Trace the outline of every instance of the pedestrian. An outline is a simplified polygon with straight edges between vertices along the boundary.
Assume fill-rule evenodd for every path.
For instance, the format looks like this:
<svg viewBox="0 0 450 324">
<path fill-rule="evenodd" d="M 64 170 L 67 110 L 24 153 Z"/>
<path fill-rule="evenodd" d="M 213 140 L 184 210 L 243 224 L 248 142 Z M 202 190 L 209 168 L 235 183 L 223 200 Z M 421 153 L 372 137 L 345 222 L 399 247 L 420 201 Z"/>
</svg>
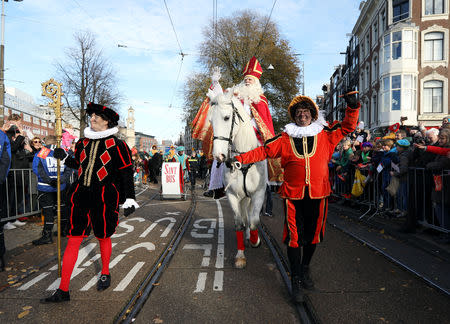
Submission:
<svg viewBox="0 0 450 324">
<path fill-rule="evenodd" d="M 5 223 L 1 221 L 2 218 L 6 218 L 8 216 L 7 199 L 7 190 L 6 181 L 8 173 L 10 168 L 11 162 L 11 151 L 10 142 L 8 137 L 0 128 L 0 272 L 5 271 L 5 261 L 4 257 L 6 250 L 4 236 L 4 227 Z"/>
<path fill-rule="evenodd" d="M 198 157 L 195 151 L 196 150 L 193 150 L 191 155 L 189 156 L 188 161 L 190 171 L 189 173 L 189 177 L 191 184 L 191 190 L 195 190 L 196 180 L 197 175 L 199 168 L 199 162 Z"/>
<path fill-rule="evenodd" d="M 288 108 L 289 117 L 295 122 L 287 125 L 282 133 L 267 141 L 264 145 L 245 153 L 239 155 L 226 161 L 227 166 L 235 165 L 236 161 L 245 164 L 261 161 L 269 157 L 273 158 L 281 157 L 282 165 L 284 169 L 284 180 L 279 191 L 280 195 L 284 200 L 285 212 L 285 222 L 283 239 L 287 246 L 287 253 L 290 264 L 293 300 L 297 303 L 303 302 L 303 288 L 312 289 L 314 284 L 310 276 L 309 266 L 316 248 L 316 244 L 323 240 L 327 213 L 327 199 L 331 192 L 328 171 L 328 165 L 335 147 L 343 138 L 355 130 L 358 119 L 360 105 L 355 94 L 350 92 L 344 96 L 347 106 L 345 117 L 342 123 L 336 122 L 328 124 L 312 99 L 301 95 L 294 98 Z"/>
<path fill-rule="evenodd" d="M 31 242 L 35 245 L 39 245 L 53 243 L 53 237 L 52 232 L 54 224 L 54 220 L 57 213 L 57 161 L 53 156 L 57 140 L 55 135 L 47 135 L 45 139 L 46 146 L 41 149 L 35 156 L 33 160 L 32 169 L 36 175 L 38 180 L 37 185 L 38 195 L 38 199 L 44 218 L 44 225 L 41 237 Z M 67 236 L 67 217 L 65 201 L 65 189 L 70 180 L 71 170 L 63 164 L 60 167 L 60 181 L 61 203 L 60 207 L 61 211 L 61 228 L 62 236 Z"/>
<path fill-rule="evenodd" d="M 24 180 L 29 178 L 30 161 L 34 155 L 28 141 L 27 135 L 23 130 L 21 116 L 17 114 L 13 114 L 8 117 L 7 122 L 3 125 L 3 129 L 9 138 L 11 150 L 11 171 L 8 175 L 9 217 L 25 213 L 25 203 L 29 201 L 27 195 L 23 195 L 28 193 L 29 185 Z M 27 224 L 17 219 L 14 222 L 5 224 L 5 229 L 12 229 Z"/>
<path fill-rule="evenodd" d="M 102 266 L 101 275 L 97 283 L 97 291 L 107 290 L 111 283 L 111 276 L 109 272 L 109 265 L 112 249 L 111 238 L 118 223 L 120 203 L 124 209 L 124 215 L 127 216 L 134 212 L 135 208 L 139 207 L 135 200 L 135 194 L 133 182 L 133 168 L 130 149 L 125 142 L 117 138 L 119 116 L 113 109 L 97 104 L 89 103 L 86 111 L 90 118 L 90 126 L 83 131 L 85 136 L 76 143 L 75 158 L 70 157 L 63 149 L 55 148 L 53 156 L 64 161 L 65 165 L 78 171 L 78 177 L 76 181 L 75 188 L 70 197 L 70 226 L 67 245 L 64 253 L 60 287 L 50 296 L 41 300 L 42 303 L 56 303 L 70 300 L 69 288 L 70 278 L 76 262 L 80 245 L 84 237 L 88 237 L 91 226 L 100 244 Z"/>
<path fill-rule="evenodd" d="M 407 217 L 408 201 L 408 171 L 410 163 L 412 157 L 412 153 L 409 149 L 411 143 L 405 138 L 396 141 L 396 143 L 398 154 L 398 166 L 394 164 L 390 173 L 391 177 L 397 177 L 399 181 L 399 186 L 396 197 L 397 201 L 397 209 L 392 212 L 397 217 Z"/>
</svg>

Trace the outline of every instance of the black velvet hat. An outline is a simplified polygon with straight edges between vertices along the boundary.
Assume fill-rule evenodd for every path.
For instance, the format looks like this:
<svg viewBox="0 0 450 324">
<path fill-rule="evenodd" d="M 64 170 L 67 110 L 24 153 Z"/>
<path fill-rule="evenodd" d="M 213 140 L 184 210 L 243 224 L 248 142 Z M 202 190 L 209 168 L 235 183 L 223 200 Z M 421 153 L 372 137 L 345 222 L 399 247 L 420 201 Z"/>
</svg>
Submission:
<svg viewBox="0 0 450 324">
<path fill-rule="evenodd" d="M 112 109 L 102 105 L 90 102 L 88 103 L 86 112 L 89 116 L 93 113 L 100 116 L 104 119 L 109 121 L 108 126 L 110 128 L 118 125 L 119 117 L 119 115 L 113 110 Z"/>
</svg>

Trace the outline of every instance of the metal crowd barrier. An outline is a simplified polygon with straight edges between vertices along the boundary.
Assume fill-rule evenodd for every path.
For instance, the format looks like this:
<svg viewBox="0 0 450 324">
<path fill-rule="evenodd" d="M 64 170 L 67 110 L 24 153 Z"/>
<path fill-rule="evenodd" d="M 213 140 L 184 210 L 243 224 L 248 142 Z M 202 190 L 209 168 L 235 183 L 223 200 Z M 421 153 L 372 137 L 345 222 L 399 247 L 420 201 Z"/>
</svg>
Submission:
<svg viewBox="0 0 450 324">
<path fill-rule="evenodd" d="M 3 222 L 13 221 L 19 218 L 32 216 L 41 213 L 41 209 L 38 201 L 37 180 L 37 176 L 33 173 L 32 169 L 11 169 L 6 180 L 6 213 L 7 217 L 0 220 Z M 69 180 L 71 184 L 75 179 L 76 175 L 74 172 Z"/>
<path fill-rule="evenodd" d="M 408 173 L 406 202 L 408 217 L 414 217 L 420 225 L 446 233 L 450 233 L 450 170 L 441 170 L 432 174 L 432 172 L 423 168 L 416 168 L 410 167 Z M 383 201 L 382 174 L 374 170 L 366 180 L 363 193 L 360 197 L 355 197 L 350 194 L 354 179 L 354 169 L 348 174 L 344 181 L 337 175 L 334 169 L 330 169 L 330 179 L 333 191 L 332 196 L 336 198 L 349 201 L 360 206 L 364 206 L 368 209 L 358 219 L 366 218 L 370 219 L 383 213 L 383 203 L 386 208 L 386 202 Z M 398 194 L 394 197 L 390 197 L 393 201 L 393 206 L 398 209 L 402 204 L 402 198 Z"/>
</svg>

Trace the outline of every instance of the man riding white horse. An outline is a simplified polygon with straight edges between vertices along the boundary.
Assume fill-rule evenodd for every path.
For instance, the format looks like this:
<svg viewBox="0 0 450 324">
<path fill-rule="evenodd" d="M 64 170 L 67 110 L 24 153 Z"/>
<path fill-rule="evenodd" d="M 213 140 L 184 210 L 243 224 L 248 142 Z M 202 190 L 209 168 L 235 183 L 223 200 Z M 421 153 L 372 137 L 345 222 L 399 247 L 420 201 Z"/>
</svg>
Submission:
<svg viewBox="0 0 450 324">
<path fill-rule="evenodd" d="M 298 303 L 303 302 L 303 293 L 302 288 L 311 289 L 314 285 L 309 273 L 309 265 L 317 244 L 323 240 L 327 211 L 327 197 L 332 193 L 328 176 L 328 164 L 335 147 L 341 139 L 355 130 L 358 119 L 360 105 L 354 93 L 347 93 L 344 97 L 347 103 L 347 107 L 345 117 L 342 123 L 336 121 L 329 125 L 324 119 L 313 100 L 305 96 L 298 96 L 294 98 L 288 108 L 289 117 L 295 122 L 287 125 L 282 133 L 267 141 L 264 145 L 245 153 L 239 155 L 226 161 L 227 166 L 233 165 L 237 166 L 236 162 L 247 164 L 270 158 L 281 157 L 284 170 L 284 181 L 279 192 L 280 196 L 284 199 L 285 213 L 285 224 L 283 236 L 284 241 L 287 245 L 287 252 L 291 268 L 292 290 L 294 301 Z M 303 259 L 301 248 L 303 246 Z"/>
</svg>

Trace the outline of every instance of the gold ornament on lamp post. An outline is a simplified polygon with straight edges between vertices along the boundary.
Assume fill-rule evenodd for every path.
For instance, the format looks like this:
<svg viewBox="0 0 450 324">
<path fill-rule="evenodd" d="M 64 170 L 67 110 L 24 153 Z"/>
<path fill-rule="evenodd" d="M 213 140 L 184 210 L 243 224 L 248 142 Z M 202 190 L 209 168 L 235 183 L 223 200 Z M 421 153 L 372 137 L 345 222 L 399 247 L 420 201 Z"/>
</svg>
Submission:
<svg viewBox="0 0 450 324">
<path fill-rule="evenodd" d="M 47 106 L 54 108 L 55 120 L 55 133 L 57 140 L 56 148 L 61 148 L 62 130 L 62 126 L 61 109 L 62 105 L 61 98 L 64 94 L 63 95 L 61 88 L 63 83 L 59 83 L 52 78 L 52 79 L 42 83 L 42 95 L 47 97 L 52 100 Z M 57 240 L 58 262 L 58 276 L 61 277 L 61 206 L 61 195 L 60 188 L 61 184 L 60 171 L 61 166 L 59 158 L 57 159 Z"/>
</svg>

